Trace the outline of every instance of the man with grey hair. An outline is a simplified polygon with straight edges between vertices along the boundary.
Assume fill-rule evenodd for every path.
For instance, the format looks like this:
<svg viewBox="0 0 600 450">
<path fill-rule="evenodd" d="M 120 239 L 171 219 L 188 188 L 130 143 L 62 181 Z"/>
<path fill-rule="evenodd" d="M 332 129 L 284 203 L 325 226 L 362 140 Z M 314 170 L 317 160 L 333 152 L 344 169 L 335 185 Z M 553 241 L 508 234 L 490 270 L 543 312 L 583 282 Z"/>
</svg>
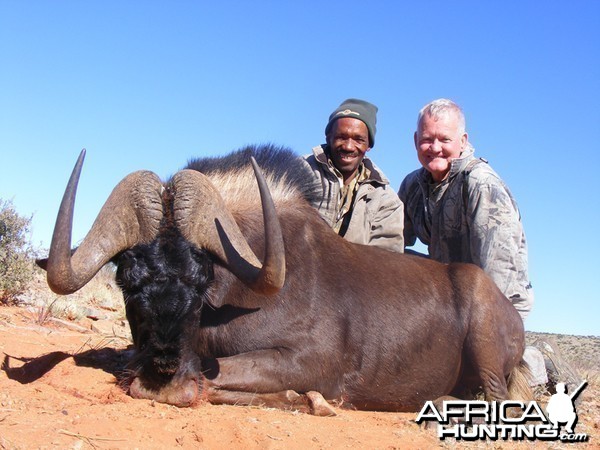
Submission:
<svg viewBox="0 0 600 450">
<path fill-rule="evenodd" d="M 533 293 L 528 275 L 528 260 L 526 240 L 517 203 L 506 185 L 486 161 L 475 157 L 466 132 L 464 115 L 458 104 L 446 99 L 438 99 L 426 105 L 419 113 L 414 139 L 418 159 L 423 167 L 409 174 L 401 184 L 399 195 L 405 206 L 404 237 L 406 246 L 413 246 L 417 237 L 428 246 L 429 257 L 445 263 L 462 262 L 474 263 L 487 272 L 517 309 L 524 321 L 533 306 Z"/>
<path fill-rule="evenodd" d="M 524 321 L 533 306 L 533 293 L 528 274 L 528 256 L 525 236 L 517 204 L 507 186 L 485 160 L 474 156 L 474 150 L 468 140 L 463 112 L 457 104 L 447 99 L 438 99 L 426 105 L 419 113 L 414 140 L 418 159 L 423 167 L 411 173 L 403 180 L 398 194 L 405 206 L 404 225 L 405 246 L 414 246 L 417 237 L 428 246 L 429 257 L 445 263 L 456 262 L 474 263 L 488 273 L 500 289 L 513 304 Z M 536 347 L 527 346 L 523 357 L 531 369 L 531 386 L 548 383 L 547 368 L 552 381 L 567 379 L 570 386 L 577 383 L 579 377 L 551 345 L 543 341 L 536 341 Z"/>
</svg>

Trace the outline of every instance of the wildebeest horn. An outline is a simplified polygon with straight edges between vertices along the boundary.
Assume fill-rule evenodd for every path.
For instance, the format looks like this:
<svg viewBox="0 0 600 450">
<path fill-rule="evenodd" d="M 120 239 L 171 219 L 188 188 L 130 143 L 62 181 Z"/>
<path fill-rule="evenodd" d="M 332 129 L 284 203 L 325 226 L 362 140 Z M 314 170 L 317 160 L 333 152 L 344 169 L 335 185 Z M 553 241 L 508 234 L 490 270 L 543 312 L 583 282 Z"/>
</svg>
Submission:
<svg viewBox="0 0 600 450">
<path fill-rule="evenodd" d="M 148 171 L 138 171 L 127 176 L 116 186 L 102 208 L 91 229 L 75 252 L 71 256 L 71 240 L 74 204 L 77 186 L 85 154 L 85 148 L 81 153 L 71 175 L 60 206 L 46 266 L 48 286 L 57 294 L 69 294 L 78 290 L 90 280 L 110 259 L 121 251 L 137 244 L 151 241 L 157 235 L 163 212 L 161 195 L 162 184 L 156 174 Z"/>
<path fill-rule="evenodd" d="M 178 227 L 185 238 L 199 247 L 209 250 L 224 262 L 234 275 L 256 292 L 264 294 L 274 294 L 283 286 L 285 279 L 285 253 L 282 233 L 268 186 L 253 157 L 252 162 L 259 187 L 262 202 L 265 233 L 265 257 L 262 265 L 251 249 L 230 212 L 226 208 L 221 196 L 209 179 L 200 172 L 192 170 L 183 170 L 174 175 L 172 182 L 175 190 L 174 217 Z"/>
</svg>

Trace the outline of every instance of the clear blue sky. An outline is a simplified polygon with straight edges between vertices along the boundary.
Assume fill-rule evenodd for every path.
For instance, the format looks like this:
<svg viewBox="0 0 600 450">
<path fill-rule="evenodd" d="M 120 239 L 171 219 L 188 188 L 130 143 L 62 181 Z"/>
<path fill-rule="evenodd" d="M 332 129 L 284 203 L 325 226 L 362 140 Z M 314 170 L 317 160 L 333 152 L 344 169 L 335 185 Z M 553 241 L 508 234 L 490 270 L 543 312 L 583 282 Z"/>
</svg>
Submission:
<svg viewBox="0 0 600 450">
<path fill-rule="evenodd" d="M 83 238 L 113 186 L 130 171 L 148 168 L 165 178 L 183 166 L 190 157 L 223 154 L 249 143 L 271 142 L 287 145 L 301 155 L 323 141 L 327 116 L 346 97 L 360 97 L 379 105 L 377 143 L 370 154 L 397 188 L 406 174 L 418 167 L 412 136 L 418 110 L 431 99 L 449 97 L 463 106 L 471 141 L 479 156 L 486 157 L 511 188 L 519 203 L 530 248 L 530 273 L 537 301 L 525 328 L 535 331 L 600 335 L 599 244 L 600 205 L 597 190 L 600 179 L 594 165 L 600 160 L 596 138 L 600 129 L 600 1 L 431 1 L 415 2 L 371 1 L 225 1 L 213 2 L 171 1 L 0 1 L 0 198 L 11 199 L 21 215 L 33 215 L 32 243 L 47 247 L 66 180 L 81 148 L 88 149 L 75 212 L 74 243 Z"/>
</svg>

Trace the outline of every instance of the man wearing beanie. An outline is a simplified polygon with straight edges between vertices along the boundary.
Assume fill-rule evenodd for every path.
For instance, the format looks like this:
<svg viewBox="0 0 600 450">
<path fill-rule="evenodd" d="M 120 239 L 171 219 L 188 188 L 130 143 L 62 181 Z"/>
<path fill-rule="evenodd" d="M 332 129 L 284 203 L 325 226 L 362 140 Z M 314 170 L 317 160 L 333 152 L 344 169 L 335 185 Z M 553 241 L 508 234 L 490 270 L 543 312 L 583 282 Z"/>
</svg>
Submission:
<svg viewBox="0 0 600 450">
<path fill-rule="evenodd" d="M 326 143 L 313 148 L 312 154 L 306 155 L 304 159 L 311 169 L 318 184 L 322 185 L 322 196 L 315 206 L 324 220 L 340 235 L 351 242 L 382 247 L 392 251 L 403 252 L 404 248 L 403 233 L 403 205 L 382 172 L 366 155 L 375 143 L 377 107 L 369 102 L 357 99 L 347 99 L 330 114 L 325 130 Z"/>
</svg>

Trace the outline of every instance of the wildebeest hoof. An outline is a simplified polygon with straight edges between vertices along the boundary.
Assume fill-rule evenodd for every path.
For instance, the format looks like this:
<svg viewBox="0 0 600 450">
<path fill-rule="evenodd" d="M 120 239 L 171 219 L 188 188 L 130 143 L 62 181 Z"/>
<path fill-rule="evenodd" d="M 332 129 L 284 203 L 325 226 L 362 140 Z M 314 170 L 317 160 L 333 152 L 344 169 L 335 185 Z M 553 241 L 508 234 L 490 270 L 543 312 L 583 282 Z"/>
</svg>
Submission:
<svg viewBox="0 0 600 450">
<path fill-rule="evenodd" d="M 426 421 L 419 424 L 420 427 L 425 430 L 433 430 L 437 432 L 438 422 L 432 421 Z"/>
<path fill-rule="evenodd" d="M 301 398 L 302 396 L 295 391 L 293 390 L 287 390 L 284 392 L 287 400 L 292 404 L 302 399 Z"/>
<path fill-rule="evenodd" d="M 305 394 L 309 400 L 309 405 L 311 410 L 311 414 L 318 416 L 325 417 L 336 416 L 337 414 L 334 409 L 324 398 L 320 392 L 314 391 L 310 391 Z"/>
</svg>

